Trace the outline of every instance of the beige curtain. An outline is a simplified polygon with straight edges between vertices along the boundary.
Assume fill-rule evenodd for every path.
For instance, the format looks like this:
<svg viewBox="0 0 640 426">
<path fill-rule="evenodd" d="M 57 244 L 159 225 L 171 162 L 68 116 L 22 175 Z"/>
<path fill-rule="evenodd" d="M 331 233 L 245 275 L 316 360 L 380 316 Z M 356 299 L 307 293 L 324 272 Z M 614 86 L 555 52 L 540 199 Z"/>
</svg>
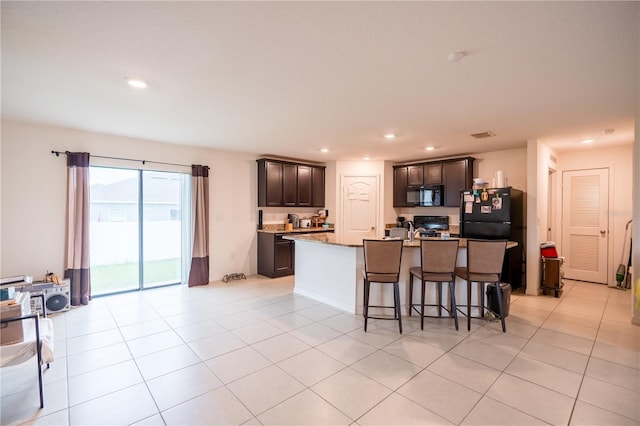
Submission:
<svg viewBox="0 0 640 426">
<path fill-rule="evenodd" d="M 89 153 L 75 153 L 67 152 L 68 179 L 67 186 L 67 233 L 66 268 L 64 276 L 70 279 L 71 299 L 71 305 L 87 305 L 91 297 L 89 247 Z"/>
<path fill-rule="evenodd" d="M 193 237 L 193 248 L 191 265 L 188 283 L 189 287 L 208 284 L 209 280 L 209 187 L 208 179 L 209 167 L 200 165 L 192 165 L 192 203 Z"/>
</svg>

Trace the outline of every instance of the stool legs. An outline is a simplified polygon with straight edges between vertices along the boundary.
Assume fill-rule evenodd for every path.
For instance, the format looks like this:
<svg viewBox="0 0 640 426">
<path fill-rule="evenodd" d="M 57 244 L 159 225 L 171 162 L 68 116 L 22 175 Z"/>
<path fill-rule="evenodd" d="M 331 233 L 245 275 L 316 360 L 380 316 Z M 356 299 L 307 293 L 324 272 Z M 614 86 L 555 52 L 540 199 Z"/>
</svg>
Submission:
<svg viewBox="0 0 640 426">
<path fill-rule="evenodd" d="M 496 295 L 499 312 L 496 312 L 500 317 L 502 329 L 503 332 L 506 332 L 506 325 L 504 316 L 503 289 L 498 281 L 496 284 Z M 485 292 L 487 287 L 484 287 L 490 283 L 478 282 L 478 286 L 479 296 L 478 294 L 479 304 L 478 308 L 479 310 L 479 318 L 484 318 L 485 314 Z M 471 316 L 471 282 L 467 281 L 467 327 L 470 332 Z"/>
<path fill-rule="evenodd" d="M 364 329 L 365 333 L 367 331 L 368 319 L 369 293 L 370 291 L 370 283 L 366 278 L 364 281 L 364 296 L 363 307 L 364 325 Z"/>
<path fill-rule="evenodd" d="M 394 289 L 394 299 L 395 311 L 396 317 L 398 321 L 399 329 L 400 334 L 402 334 L 401 308 L 399 290 L 399 286 L 398 282 L 393 283 Z"/>
<path fill-rule="evenodd" d="M 455 281 L 450 281 L 449 283 L 450 301 L 450 316 L 453 316 L 456 330 L 457 332 L 459 329 L 457 313 L 457 307 L 455 297 Z"/>
<path fill-rule="evenodd" d="M 425 305 L 426 295 L 426 281 L 421 280 L 421 287 L 420 308 L 419 313 L 421 317 L 421 330 L 424 330 L 425 306 L 437 306 L 438 310 L 438 314 L 437 317 L 442 317 L 442 311 L 443 307 L 442 300 L 442 285 L 446 282 L 436 282 L 436 296 L 438 304 L 436 305 Z M 455 281 L 448 282 L 449 286 L 450 303 L 449 310 L 449 317 L 453 317 L 454 319 L 456 330 L 460 329 L 459 328 L 457 314 L 457 307 L 455 299 Z M 409 315 L 410 317 L 414 308 L 413 302 L 413 283 L 414 275 L 411 273 L 409 281 Z M 417 307 L 415 307 L 416 311 L 418 311 Z"/>
<path fill-rule="evenodd" d="M 470 331 L 471 321 L 471 281 L 467 281 L 467 325 L 468 331 Z"/>
<path fill-rule="evenodd" d="M 399 328 L 400 334 L 402 334 L 401 303 L 400 295 L 399 290 L 399 283 L 394 281 L 393 286 L 393 292 L 394 304 L 393 308 L 394 312 L 394 319 L 398 321 Z M 364 289 L 363 306 L 364 328 L 365 333 L 367 330 L 369 314 L 370 285 L 372 283 L 368 280 L 364 278 Z M 372 307 L 387 308 L 391 308 L 391 306 L 374 306 Z M 386 319 L 390 318 L 383 318 L 373 317 L 371 318 Z"/>
<path fill-rule="evenodd" d="M 425 297 L 425 283 L 424 279 L 421 283 L 421 292 L 422 290 L 421 297 L 421 313 L 420 311 L 421 317 L 421 330 L 425 329 L 424 328 L 424 317 Z"/>
<path fill-rule="evenodd" d="M 501 284 L 500 282 L 496 283 L 496 292 L 498 300 L 499 313 L 501 320 L 502 331 L 506 333 L 506 328 L 504 311 L 503 296 L 503 290 Z"/>
<path fill-rule="evenodd" d="M 410 316 L 412 315 L 413 305 L 413 282 L 414 276 L 413 274 L 409 274 L 409 296 L 408 311 L 408 315 Z"/>
</svg>

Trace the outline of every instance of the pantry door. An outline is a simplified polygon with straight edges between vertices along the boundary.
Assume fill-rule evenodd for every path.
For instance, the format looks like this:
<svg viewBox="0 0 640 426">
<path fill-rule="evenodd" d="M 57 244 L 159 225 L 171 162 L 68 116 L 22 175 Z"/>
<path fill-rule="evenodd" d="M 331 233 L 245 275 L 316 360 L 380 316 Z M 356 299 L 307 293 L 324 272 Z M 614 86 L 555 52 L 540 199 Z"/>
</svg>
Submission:
<svg viewBox="0 0 640 426">
<path fill-rule="evenodd" d="M 564 267 L 564 274 L 566 278 L 607 284 L 608 272 L 607 265 L 609 232 L 608 228 L 609 218 L 609 193 L 608 189 L 609 175 L 608 169 L 604 168 L 563 172 L 563 191 L 562 236 L 562 254 L 565 258 Z"/>
<path fill-rule="evenodd" d="M 378 176 L 342 176 L 342 232 L 346 234 L 355 235 L 361 235 L 364 237 L 375 237 L 377 233 L 378 191 Z"/>
</svg>

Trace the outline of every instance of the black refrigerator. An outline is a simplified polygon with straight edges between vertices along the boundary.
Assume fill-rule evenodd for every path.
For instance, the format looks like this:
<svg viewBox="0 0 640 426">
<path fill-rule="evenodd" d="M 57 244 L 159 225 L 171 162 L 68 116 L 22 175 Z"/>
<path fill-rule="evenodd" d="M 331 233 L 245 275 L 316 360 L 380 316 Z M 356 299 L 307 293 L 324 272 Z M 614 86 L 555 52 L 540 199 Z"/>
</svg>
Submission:
<svg viewBox="0 0 640 426">
<path fill-rule="evenodd" d="M 465 190 L 461 192 L 460 223 L 460 236 L 466 238 L 489 239 L 506 239 L 517 242 L 518 246 L 508 250 L 506 254 L 502 274 L 502 281 L 510 283 L 514 289 L 521 286 L 523 281 L 523 267 L 524 259 L 523 254 L 526 240 L 524 195 L 522 191 L 509 187 L 505 188 L 489 188 Z"/>
</svg>

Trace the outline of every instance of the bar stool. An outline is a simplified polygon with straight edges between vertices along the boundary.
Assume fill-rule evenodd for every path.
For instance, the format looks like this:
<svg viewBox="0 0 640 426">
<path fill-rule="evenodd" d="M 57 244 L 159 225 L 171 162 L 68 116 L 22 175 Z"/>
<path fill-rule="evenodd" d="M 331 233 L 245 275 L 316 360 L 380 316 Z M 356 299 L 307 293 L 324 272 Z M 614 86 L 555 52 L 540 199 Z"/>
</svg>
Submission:
<svg viewBox="0 0 640 426">
<path fill-rule="evenodd" d="M 424 317 L 441 318 L 443 309 L 449 313 L 449 317 L 453 317 L 456 330 L 459 330 L 458 324 L 457 311 L 455 297 L 455 268 L 457 257 L 459 240 L 455 239 L 451 240 L 421 240 L 421 267 L 413 267 L 409 269 L 410 278 L 409 283 L 409 317 L 414 309 L 421 317 L 421 329 L 424 329 Z M 436 284 L 436 290 L 437 304 L 425 304 L 425 282 L 431 282 Z M 420 304 L 413 304 L 413 288 L 414 276 L 421 281 L 421 300 Z M 446 282 L 449 284 L 449 307 L 445 307 L 442 303 L 442 284 Z M 425 315 L 424 311 L 425 307 L 438 307 L 438 315 Z"/>
<path fill-rule="evenodd" d="M 467 267 L 455 267 L 455 275 L 467 281 L 467 302 L 466 313 L 459 311 L 467 316 L 468 331 L 470 328 L 472 315 L 471 308 L 479 308 L 480 314 L 476 318 L 483 318 L 485 309 L 484 284 L 495 283 L 497 291 L 497 296 L 503 333 L 507 331 L 505 325 L 502 289 L 500 284 L 502 267 L 507 244 L 507 240 L 477 240 L 469 239 L 467 242 Z M 479 301 L 479 305 L 471 305 L 471 286 L 472 282 L 478 283 Z"/>
<path fill-rule="evenodd" d="M 364 264 L 365 268 L 363 272 L 364 282 L 364 301 L 363 305 L 364 327 L 366 333 L 368 320 L 370 318 L 385 320 L 398 320 L 400 334 L 402 334 L 401 305 L 398 280 L 399 282 L 400 268 L 403 245 L 403 240 L 363 240 L 363 244 Z M 386 284 L 392 284 L 394 292 L 394 306 L 369 305 L 370 286 L 372 282 Z M 384 317 L 369 316 L 369 307 L 380 308 L 390 308 L 394 309 L 394 318 Z"/>
</svg>

